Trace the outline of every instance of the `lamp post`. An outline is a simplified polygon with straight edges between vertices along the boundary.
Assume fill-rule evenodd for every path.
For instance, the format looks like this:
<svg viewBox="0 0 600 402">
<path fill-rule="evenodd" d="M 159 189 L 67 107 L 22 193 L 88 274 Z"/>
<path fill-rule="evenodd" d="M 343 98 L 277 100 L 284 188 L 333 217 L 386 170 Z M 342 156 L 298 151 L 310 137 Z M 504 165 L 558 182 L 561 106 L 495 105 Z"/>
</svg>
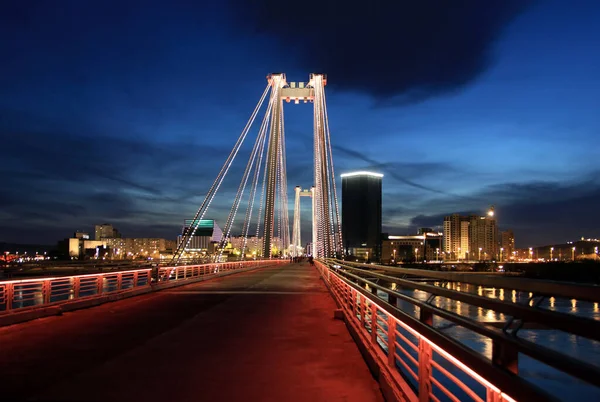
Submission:
<svg viewBox="0 0 600 402">
<path fill-rule="evenodd" d="M 366 255 L 366 261 L 368 264 L 369 258 L 369 253 L 367 250 Z"/>
<path fill-rule="evenodd" d="M 478 261 L 481 261 L 481 253 L 482 249 L 481 247 L 477 250 L 479 250 L 478 257 Z"/>
<path fill-rule="evenodd" d="M 550 250 L 550 261 L 554 260 L 553 259 L 553 255 L 554 247 L 551 247 Z"/>
<path fill-rule="evenodd" d="M 530 260 L 533 260 L 533 251 L 532 247 L 529 247 L 529 252 Z"/>
<path fill-rule="evenodd" d="M 415 248 L 416 257 L 416 261 L 419 261 L 419 248 Z"/>
<path fill-rule="evenodd" d="M 500 249 L 500 262 L 504 261 L 503 260 L 503 253 L 504 249 L 502 246 Z"/>
<path fill-rule="evenodd" d="M 396 251 L 398 250 L 394 249 L 393 252 L 393 260 L 395 264 L 396 258 Z"/>
<path fill-rule="evenodd" d="M 574 262 L 575 258 L 575 253 L 576 247 L 572 247 L 572 259 Z"/>
</svg>

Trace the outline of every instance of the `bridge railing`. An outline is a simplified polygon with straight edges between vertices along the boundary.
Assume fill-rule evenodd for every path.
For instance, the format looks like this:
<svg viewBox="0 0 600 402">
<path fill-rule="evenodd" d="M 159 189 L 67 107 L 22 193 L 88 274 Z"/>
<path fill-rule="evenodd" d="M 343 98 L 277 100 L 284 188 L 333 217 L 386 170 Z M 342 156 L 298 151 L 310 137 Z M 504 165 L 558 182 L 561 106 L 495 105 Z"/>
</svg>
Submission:
<svg viewBox="0 0 600 402">
<path fill-rule="evenodd" d="M 141 269 L 106 273 L 80 275 L 61 277 L 51 277 L 4 281 L 0 281 L 0 314 L 18 310 L 32 309 L 38 307 L 59 304 L 78 299 L 89 298 L 129 291 L 143 287 L 150 287 L 152 269 Z"/>
<path fill-rule="evenodd" d="M 386 367 L 395 382 L 398 391 L 409 401 L 449 400 L 454 401 L 483 401 L 492 402 L 522 400 L 552 400 L 554 399 L 506 368 L 513 363 L 511 345 L 496 343 L 494 357 L 498 358 L 497 362 L 507 365 L 495 364 L 467 347 L 435 330 L 432 326 L 434 312 L 430 309 L 417 307 L 418 319 L 396 307 L 396 300 L 405 296 L 348 272 L 342 272 L 339 265 L 316 260 L 316 265 L 338 303 L 343 310 L 348 323 L 353 326 L 365 343 L 371 346 L 371 352 L 382 368 Z M 387 301 L 376 295 L 377 289 L 386 292 Z M 448 314 L 443 317 L 449 319 L 454 318 Z"/>
<path fill-rule="evenodd" d="M 162 267 L 158 268 L 158 278 L 159 282 L 179 281 L 180 280 L 191 279 L 211 274 L 221 273 L 260 266 L 266 263 L 273 264 L 287 263 L 288 259 L 273 259 L 269 260 L 255 260 L 231 262 L 219 263 L 213 263 L 198 265 L 186 265 L 170 267 Z"/>
<path fill-rule="evenodd" d="M 49 277 L 29 279 L 0 281 L 0 316 L 14 312 L 30 310 L 42 307 L 64 304 L 77 300 L 90 299 L 122 293 L 141 291 L 145 288 L 149 290 L 153 286 L 160 288 L 163 284 L 188 280 L 243 269 L 285 262 L 287 260 L 256 260 L 240 262 L 216 263 L 184 266 L 152 268 L 103 273 L 56 277 Z M 158 269 L 158 283 L 156 283 L 156 273 Z"/>
</svg>

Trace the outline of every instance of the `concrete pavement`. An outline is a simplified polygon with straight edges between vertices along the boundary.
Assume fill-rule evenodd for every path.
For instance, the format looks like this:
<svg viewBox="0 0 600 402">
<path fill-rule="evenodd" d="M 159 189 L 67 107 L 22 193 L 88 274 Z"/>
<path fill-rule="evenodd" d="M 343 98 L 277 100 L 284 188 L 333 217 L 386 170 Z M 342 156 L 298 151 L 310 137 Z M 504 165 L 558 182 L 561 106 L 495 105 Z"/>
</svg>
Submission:
<svg viewBox="0 0 600 402">
<path fill-rule="evenodd" d="M 293 264 L 243 273 L 146 295 L 0 329 L 0 374 L 1 392 L 11 400 L 79 401 L 383 401 L 381 393 L 343 322 L 333 319 L 335 304 L 314 268 L 306 264 Z"/>
</svg>

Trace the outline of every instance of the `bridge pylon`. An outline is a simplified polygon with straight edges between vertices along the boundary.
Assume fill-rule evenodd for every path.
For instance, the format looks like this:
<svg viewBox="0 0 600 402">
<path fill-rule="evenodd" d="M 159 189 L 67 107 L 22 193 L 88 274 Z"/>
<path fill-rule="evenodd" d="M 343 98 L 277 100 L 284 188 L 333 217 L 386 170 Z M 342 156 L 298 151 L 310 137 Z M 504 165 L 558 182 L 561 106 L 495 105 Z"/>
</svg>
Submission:
<svg viewBox="0 0 600 402">
<path fill-rule="evenodd" d="M 252 255 L 267 258 L 275 257 L 274 248 L 280 254 L 296 254 L 301 242 L 300 236 L 299 217 L 294 216 L 293 238 L 290 243 L 288 207 L 284 117 L 283 103 L 313 103 L 313 126 L 314 150 L 313 163 L 314 185 L 310 191 L 312 202 L 312 254 L 316 257 L 332 257 L 341 254 L 342 245 L 340 219 L 325 95 L 326 76 L 322 74 L 310 74 L 308 82 L 288 82 L 284 73 L 275 73 L 267 75 L 267 85 L 255 109 L 201 205 L 182 237 L 172 260 L 176 264 L 185 252 L 244 142 L 258 113 L 268 96 L 266 110 L 229 214 L 223 229 L 223 238 L 219 246 L 218 258 L 220 259 L 231 237 L 231 232 L 248 183 L 250 187 L 242 233 L 241 260 L 251 246 L 247 239 L 253 225 L 255 230 L 256 242 L 260 241 L 260 246 L 253 251 Z M 260 194 L 258 213 L 254 213 L 256 194 Z M 251 223 L 254 216 L 257 220 L 255 224 Z"/>
</svg>

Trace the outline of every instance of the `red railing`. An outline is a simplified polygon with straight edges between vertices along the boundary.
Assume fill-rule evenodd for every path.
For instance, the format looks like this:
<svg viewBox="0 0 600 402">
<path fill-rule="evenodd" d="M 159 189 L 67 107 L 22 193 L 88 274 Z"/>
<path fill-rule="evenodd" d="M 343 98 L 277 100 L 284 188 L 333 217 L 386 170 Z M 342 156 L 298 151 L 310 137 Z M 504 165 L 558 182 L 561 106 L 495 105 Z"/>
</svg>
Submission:
<svg viewBox="0 0 600 402">
<path fill-rule="evenodd" d="M 463 360 L 473 361 L 473 355 L 468 359 L 458 358 L 401 319 L 403 313 L 395 307 L 395 300 L 390 300 L 391 304 L 370 293 L 368 289 L 359 287 L 340 275 L 321 261 L 316 261 L 316 266 L 329 287 L 332 294 L 343 311 L 347 323 L 353 327 L 366 345 L 370 345 L 369 351 L 382 367 L 387 368 L 395 383 L 396 392 L 403 395 L 404 399 L 411 401 L 438 401 L 442 400 L 490 402 L 515 401 L 515 398 L 524 399 L 547 400 L 542 394 L 538 396 L 536 390 L 521 386 L 522 382 L 519 378 L 489 365 L 487 379 L 463 362 Z M 501 387 L 493 380 L 495 374 L 505 385 L 514 379 L 514 387 L 509 392 Z"/>
<path fill-rule="evenodd" d="M 81 299 L 99 297 L 115 294 L 137 291 L 143 288 L 149 289 L 153 286 L 159 289 L 164 284 L 176 281 L 184 281 L 204 277 L 223 274 L 227 272 L 261 266 L 284 263 L 288 260 L 262 260 L 238 262 L 216 263 L 197 265 L 140 269 L 115 272 L 58 277 L 50 277 L 18 280 L 0 281 L 0 315 L 12 312 L 29 310 L 52 305 L 58 305 Z"/>
</svg>

